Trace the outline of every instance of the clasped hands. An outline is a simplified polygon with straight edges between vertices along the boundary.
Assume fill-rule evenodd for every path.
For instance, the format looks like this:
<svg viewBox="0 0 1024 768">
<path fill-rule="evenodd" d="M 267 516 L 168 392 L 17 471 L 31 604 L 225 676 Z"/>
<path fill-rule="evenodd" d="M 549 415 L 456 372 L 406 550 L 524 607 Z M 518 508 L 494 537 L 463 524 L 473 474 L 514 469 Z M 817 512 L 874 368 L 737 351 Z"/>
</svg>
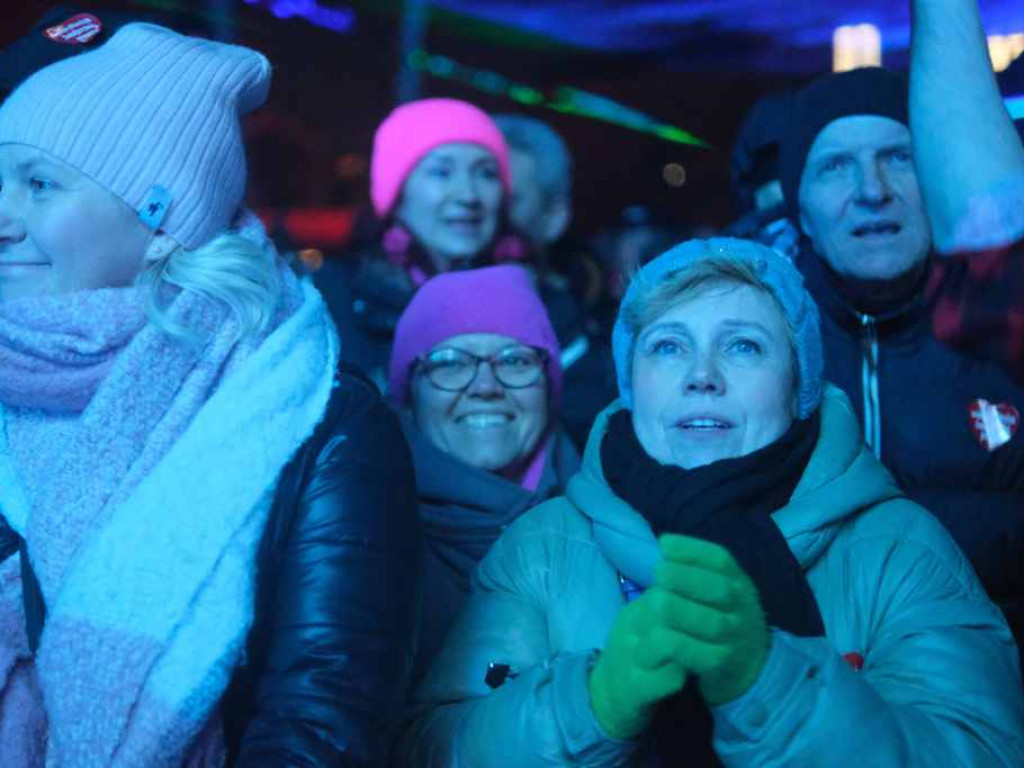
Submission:
<svg viewBox="0 0 1024 768">
<path fill-rule="evenodd" d="M 638 736 L 649 726 L 659 702 L 682 690 L 689 675 L 696 675 L 702 695 L 710 706 L 725 704 L 742 696 L 757 681 L 768 654 L 770 636 L 756 587 L 729 552 L 721 546 L 695 538 L 668 534 L 658 540 L 663 559 L 657 566 L 653 585 L 639 598 L 622 608 L 606 645 L 591 672 L 588 685 L 593 712 L 604 731 L 613 738 L 630 739 Z"/>
</svg>

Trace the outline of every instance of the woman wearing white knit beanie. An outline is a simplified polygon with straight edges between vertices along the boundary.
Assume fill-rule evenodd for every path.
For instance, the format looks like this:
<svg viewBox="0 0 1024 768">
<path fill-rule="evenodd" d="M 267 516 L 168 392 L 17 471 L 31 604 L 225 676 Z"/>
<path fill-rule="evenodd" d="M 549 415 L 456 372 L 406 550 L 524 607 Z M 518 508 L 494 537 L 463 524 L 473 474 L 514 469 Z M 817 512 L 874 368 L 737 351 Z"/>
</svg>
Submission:
<svg viewBox="0 0 1024 768">
<path fill-rule="evenodd" d="M 94 51 L 51 65 L 29 78 L 0 108 L 0 753 L 4 766 L 336 765 L 347 758 L 381 764 L 401 710 L 411 651 L 419 543 L 412 472 L 400 429 L 369 383 L 338 368 L 338 339 L 319 294 L 284 265 L 255 218 L 241 207 L 246 167 L 238 119 L 264 102 L 270 83 L 270 63 L 256 51 L 184 36 L 154 25 L 130 24 Z"/>
</svg>

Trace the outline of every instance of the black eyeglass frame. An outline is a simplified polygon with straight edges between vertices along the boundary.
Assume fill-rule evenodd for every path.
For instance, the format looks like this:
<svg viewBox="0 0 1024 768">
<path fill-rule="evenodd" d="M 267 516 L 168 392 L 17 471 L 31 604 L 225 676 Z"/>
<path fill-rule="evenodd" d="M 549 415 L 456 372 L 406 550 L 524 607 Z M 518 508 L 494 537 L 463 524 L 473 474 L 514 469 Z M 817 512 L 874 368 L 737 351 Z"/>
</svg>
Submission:
<svg viewBox="0 0 1024 768">
<path fill-rule="evenodd" d="M 429 366 L 424 364 L 429 360 L 431 353 L 418 356 L 413 362 L 413 368 L 415 372 L 421 372 L 436 389 L 448 392 L 462 392 L 471 387 L 479 374 L 481 364 L 487 362 L 491 367 L 492 374 L 501 385 L 508 389 L 526 389 L 536 384 L 546 373 L 546 368 L 550 355 L 547 349 L 525 344 L 514 344 L 502 348 L 492 355 L 488 356 L 480 356 L 466 350 L 455 347 L 446 348 L 469 357 L 474 363 L 473 372 L 466 384 L 457 388 L 442 386 L 432 377 Z M 508 384 L 502 378 L 495 365 L 495 360 L 507 350 L 519 348 L 526 348 L 536 353 L 539 359 L 536 376 L 527 383 L 517 384 Z"/>
</svg>

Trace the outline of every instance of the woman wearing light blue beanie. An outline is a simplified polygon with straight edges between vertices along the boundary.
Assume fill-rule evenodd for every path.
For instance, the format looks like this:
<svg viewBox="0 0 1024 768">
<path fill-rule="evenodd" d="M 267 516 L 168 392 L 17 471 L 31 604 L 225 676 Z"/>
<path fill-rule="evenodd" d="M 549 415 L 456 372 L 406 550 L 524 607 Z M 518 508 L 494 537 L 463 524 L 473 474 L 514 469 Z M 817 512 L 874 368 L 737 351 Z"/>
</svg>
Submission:
<svg viewBox="0 0 1024 768">
<path fill-rule="evenodd" d="M 401 712 L 411 659 L 419 543 L 412 465 L 397 421 L 367 381 L 339 370 L 339 340 L 318 292 L 295 277 L 242 204 L 246 170 L 239 120 L 264 102 L 270 83 L 270 63 L 256 51 L 183 36 L 162 27 L 131 23 L 97 49 L 47 67 L 26 80 L 0 107 L 0 764 L 19 767 L 333 765 L 348 761 L 383 764 Z"/>
<path fill-rule="evenodd" d="M 480 565 L 467 604 L 415 698 L 419 714 L 402 742 L 408 765 L 717 766 L 1018 766 L 1024 763 L 1024 713 L 1014 643 L 1000 612 L 986 597 L 964 557 L 939 523 L 902 493 L 862 440 L 846 395 L 821 380 L 822 356 L 817 310 L 792 263 L 768 248 L 746 241 L 721 239 L 685 242 L 643 267 L 626 293 L 612 337 L 620 397 L 595 422 L 579 473 L 570 479 L 565 496 L 546 502 L 513 522 Z"/>
</svg>

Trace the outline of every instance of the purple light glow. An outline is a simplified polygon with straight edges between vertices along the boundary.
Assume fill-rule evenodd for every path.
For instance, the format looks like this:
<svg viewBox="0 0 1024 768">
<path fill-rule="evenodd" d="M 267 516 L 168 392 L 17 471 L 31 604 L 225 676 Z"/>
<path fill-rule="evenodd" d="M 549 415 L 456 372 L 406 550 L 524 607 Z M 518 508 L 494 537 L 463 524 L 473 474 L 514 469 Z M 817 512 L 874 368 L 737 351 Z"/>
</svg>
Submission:
<svg viewBox="0 0 1024 768">
<path fill-rule="evenodd" d="M 243 0 L 248 5 L 256 5 L 267 8 L 276 18 L 283 19 L 298 17 L 303 19 L 314 25 L 339 33 L 345 33 L 351 31 L 355 22 L 355 12 L 348 8 L 334 8 L 322 6 L 315 0 Z"/>
</svg>

